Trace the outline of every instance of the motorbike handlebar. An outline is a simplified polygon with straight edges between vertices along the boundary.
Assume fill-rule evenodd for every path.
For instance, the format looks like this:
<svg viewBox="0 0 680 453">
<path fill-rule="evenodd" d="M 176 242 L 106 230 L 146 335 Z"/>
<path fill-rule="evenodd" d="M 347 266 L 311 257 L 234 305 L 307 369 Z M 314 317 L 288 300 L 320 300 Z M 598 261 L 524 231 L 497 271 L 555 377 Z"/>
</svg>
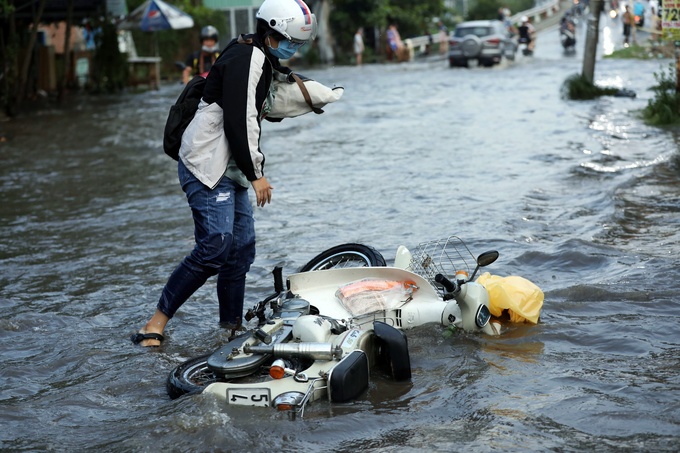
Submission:
<svg viewBox="0 0 680 453">
<path fill-rule="evenodd" d="M 442 274 L 436 274 L 435 278 L 435 282 L 439 283 L 440 284 L 445 288 L 447 292 L 452 293 L 456 290 L 456 284 L 452 282 Z"/>
<path fill-rule="evenodd" d="M 284 286 L 282 272 L 282 267 L 278 266 L 276 266 L 273 271 L 275 292 L 280 293 L 284 292 Z"/>
</svg>

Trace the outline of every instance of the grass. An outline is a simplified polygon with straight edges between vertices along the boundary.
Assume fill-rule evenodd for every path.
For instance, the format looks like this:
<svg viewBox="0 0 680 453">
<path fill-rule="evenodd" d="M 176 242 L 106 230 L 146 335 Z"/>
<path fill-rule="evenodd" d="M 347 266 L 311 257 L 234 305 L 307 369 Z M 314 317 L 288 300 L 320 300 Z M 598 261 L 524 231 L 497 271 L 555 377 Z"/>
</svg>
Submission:
<svg viewBox="0 0 680 453">
<path fill-rule="evenodd" d="M 643 45 L 639 45 L 635 44 L 628 47 L 616 50 L 611 54 L 603 56 L 604 58 L 615 59 L 637 59 L 644 60 L 666 58 L 672 58 L 674 54 L 673 44 L 669 42 L 663 42 L 651 41 Z"/>
<path fill-rule="evenodd" d="M 655 94 L 654 98 L 649 100 L 647 105 L 643 111 L 643 116 L 648 124 L 660 126 L 663 125 L 675 125 L 680 124 L 680 93 L 678 93 L 676 85 L 676 68 L 674 62 L 667 67 L 666 71 L 662 70 L 654 75 L 658 85 L 651 87 Z"/>
<path fill-rule="evenodd" d="M 657 126 L 680 125 L 680 93 L 677 88 L 675 62 L 672 62 L 666 69 L 654 74 L 657 84 L 650 89 L 654 92 L 654 97 L 648 101 L 647 105 L 641 112 L 642 116 L 647 124 Z M 625 91 L 617 88 L 601 87 L 591 83 L 579 74 L 574 74 L 566 79 L 562 87 L 562 96 L 567 99 L 576 100 L 590 100 L 605 96 L 618 96 L 625 95 Z M 620 55 L 635 55 L 636 49 L 632 47 L 621 51 Z M 625 58 L 636 58 L 631 56 Z"/>
<path fill-rule="evenodd" d="M 650 89 L 654 92 L 654 97 L 648 101 L 647 105 L 641 112 L 642 116 L 647 124 L 657 126 L 680 125 L 680 92 L 677 88 L 675 60 L 666 69 L 654 74 L 657 84 Z M 562 97 L 573 100 L 590 100 L 605 96 L 613 96 L 622 95 L 623 91 L 615 88 L 600 87 L 589 82 L 581 75 L 575 74 L 566 79 L 562 87 Z M 651 59 L 672 58 L 674 54 L 673 44 L 669 42 L 652 42 L 643 46 L 635 45 L 615 51 L 610 55 L 605 56 L 605 58 L 633 59 Z"/>
<path fill-rule="evenodd" d="M 600 87 L 587 81 L 581 74 L 574 74 L 566 79 L 562 87 L 562 97 L 573 100 L 591 100 L 603 96 L 613 96 L 620 92 L 619 88 Z"/>
<path fill-rule="evenodd" d="M 654 74 L 657 84 L 651 88 L 654 93 L 654 97 L 648 101 L 647 105 L 642 111 L 642 116 L 647 124 L 657 126 L 680 125 L 680 93 L 677 88 L 675 60 L 667 69 Z M 614 52 L 604 58 L 637 59 L 652 59 L 673 58 L 675 50 L 672 41 L 651 41 L 644 46 L 634 45 Z"/>
</svg>

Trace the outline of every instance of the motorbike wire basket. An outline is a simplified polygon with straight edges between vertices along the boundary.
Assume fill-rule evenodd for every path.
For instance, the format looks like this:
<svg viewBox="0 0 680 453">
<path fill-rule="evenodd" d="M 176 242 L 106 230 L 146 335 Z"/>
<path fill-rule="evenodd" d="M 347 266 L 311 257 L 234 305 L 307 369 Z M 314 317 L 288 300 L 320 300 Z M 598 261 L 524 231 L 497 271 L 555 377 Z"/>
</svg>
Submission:
<svg viewBox="0 0 680 453">
<path fill-rule="evenodd" d="M 441 296 L 444 296 L 446 290 L 440 284 L 435 281 L 435 275 L 441 274 L 450 279 L 453 279 L 458 271 L 465 271 L 469 276 L 471 271 L 467 260 L 471 259 L 473 263 L 476 262 L 474 257 L 463 241 L 458 236 L 449 236 L 448 238 L 425 242 L 418 245 L 411 253 L 411 258 L 409 270 L 423 277 L 439 292 Z"/>
</svg>

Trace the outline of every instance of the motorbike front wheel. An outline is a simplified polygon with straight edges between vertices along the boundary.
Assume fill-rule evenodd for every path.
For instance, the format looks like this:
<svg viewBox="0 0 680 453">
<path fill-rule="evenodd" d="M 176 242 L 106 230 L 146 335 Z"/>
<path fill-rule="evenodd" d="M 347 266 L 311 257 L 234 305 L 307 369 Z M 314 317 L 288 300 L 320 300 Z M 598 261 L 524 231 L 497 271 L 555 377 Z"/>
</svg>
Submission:
<svg viewBox="0 0 680 453">
<path fill-rule="evenodd" d="M 333 247 L 319 254 L 302 267 L 300 272 L 304 272 L 336 268 L 357 267 L 386 266 L 385 260 L 381 253 L 372 247 L 361 244 L 353 243 L 349 243 Z"/>
<path fill-rule="evenodd" d="M 187 360 L 172 371 L 168 377 L 166 384 L 167 392 L 171 399 L 175 399 L 187 394 L 193 394 L 202 392 L 208 385 L 217 381 L 217 375 L 208 368 L 207 361 L 211 354 L 207 354 Z"/>
</svg>

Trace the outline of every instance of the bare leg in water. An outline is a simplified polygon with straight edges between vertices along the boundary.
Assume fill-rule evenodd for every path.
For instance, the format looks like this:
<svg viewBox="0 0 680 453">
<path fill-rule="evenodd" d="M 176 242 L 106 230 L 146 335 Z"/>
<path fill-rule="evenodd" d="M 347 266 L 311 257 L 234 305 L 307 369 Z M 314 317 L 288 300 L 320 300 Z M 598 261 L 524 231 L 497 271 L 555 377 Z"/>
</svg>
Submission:
<svg viewBox="0 0 680 453">
<path fill-rule="evenodd" d="M 153 333 L 162 334 L 170 318 L 169 318 L 163 313 L 157 309 L 152 317 L 140 331 L 142 334 Z M 144 339 L 140 344 L 145 347 L 160 346 L 161 342 L 156 339 Z"/>
</svg>

